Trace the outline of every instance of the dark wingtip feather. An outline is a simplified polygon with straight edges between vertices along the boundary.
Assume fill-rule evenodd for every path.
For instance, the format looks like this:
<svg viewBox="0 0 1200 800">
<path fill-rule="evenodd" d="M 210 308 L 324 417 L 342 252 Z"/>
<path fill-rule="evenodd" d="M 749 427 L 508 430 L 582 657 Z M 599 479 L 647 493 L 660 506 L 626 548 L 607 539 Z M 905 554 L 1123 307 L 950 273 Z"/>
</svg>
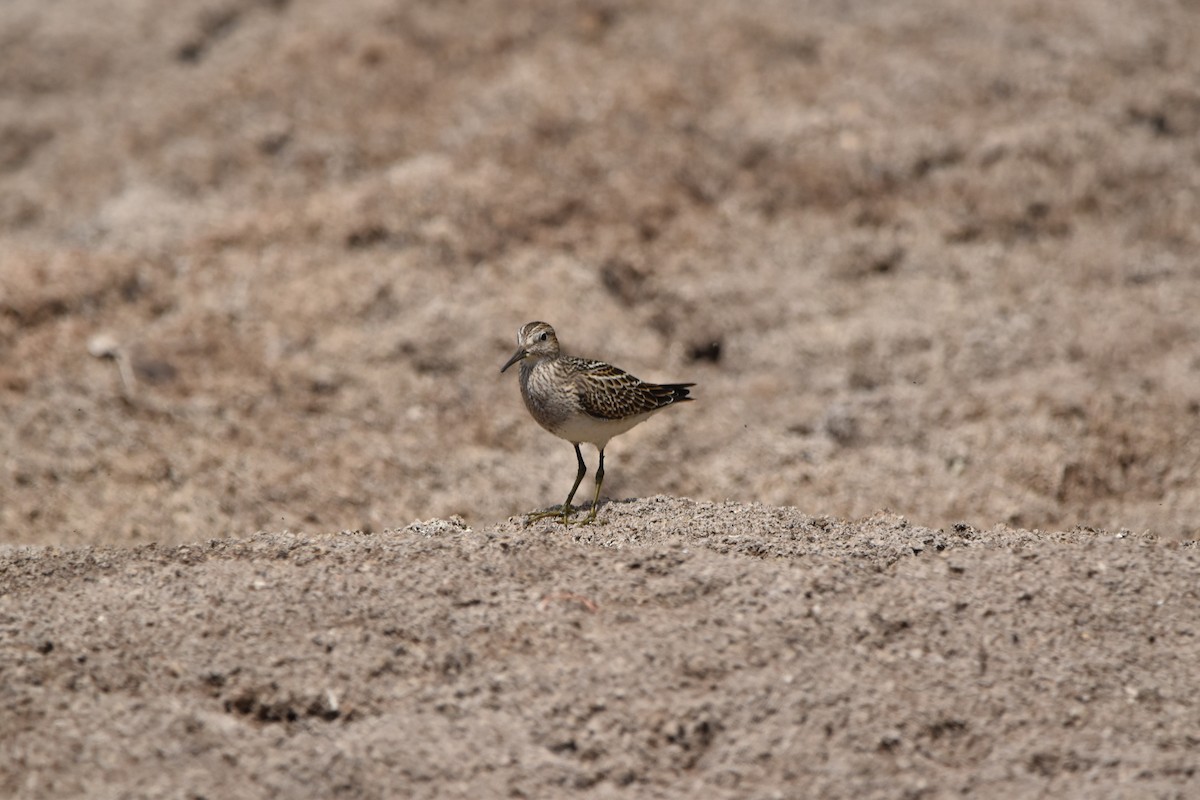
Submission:
<svg viewBox="0 0 1200 800">
<path fill-rule="evenodd" d="M 690 388 L 696 383 L 682 383 L 678 384 L 665 384 L 661 386 L 672 394 L 672 402 L 682 402 L 694 400 L 690 395 Z"/>
</svg>

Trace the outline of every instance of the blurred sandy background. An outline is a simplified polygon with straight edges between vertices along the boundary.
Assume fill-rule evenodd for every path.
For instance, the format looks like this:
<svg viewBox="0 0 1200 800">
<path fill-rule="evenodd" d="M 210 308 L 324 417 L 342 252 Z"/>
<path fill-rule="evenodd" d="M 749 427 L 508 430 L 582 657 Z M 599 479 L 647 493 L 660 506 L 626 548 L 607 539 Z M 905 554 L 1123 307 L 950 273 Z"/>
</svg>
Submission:
<svg viewBox="0 0 1200 800">
<path fill-rule="evenodd" d="M 1194 537 L 1200 522 L 1200 18 L 1195 3 L 738 3 L 76 2 L 8 1 L 0 10 L 0 539 L 10 542 L 182 541 L 268 529 L 369 531 L 454 512 L 477 524 L 561 502 L 575 469 L 572 449 L 528 420 L 511 375 L 497 375 L 522 322 L 550 320 L 569 352 L 609 360 L 648 380 L 695 380 L 698 402 L 642 426 L 610 447 L 607 495 L 617 498 L 661 493 L 795 505 L 812 513 L 854 517 L 887 508 L 934 527 L 957 521 L 1049 528 L 1089 525 Z"/>
</svg>

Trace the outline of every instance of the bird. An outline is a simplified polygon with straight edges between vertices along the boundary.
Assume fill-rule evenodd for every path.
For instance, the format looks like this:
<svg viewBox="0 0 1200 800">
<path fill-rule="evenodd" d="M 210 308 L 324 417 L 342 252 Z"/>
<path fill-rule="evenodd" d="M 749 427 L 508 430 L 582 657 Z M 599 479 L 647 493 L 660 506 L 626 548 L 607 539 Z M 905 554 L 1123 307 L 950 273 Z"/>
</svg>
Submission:
<svg viewBox="0 0 1200 800">
<path fill-rule="evenodd" d="M 585 359 L 562 354 L 554 328 L 546 322 L 534 321 L 521 326 L 517 335 L 517 349 L 500 370 L 502 374 L 515 364 L 520 364 L 519 379 L 522 397 L 530 414 L 544 429 L 574 445 L 578 468 L 574 482 L 561 511 L 543 511 L 529 514 L 531 520 L 560 516 L 564 526 L 592 523 L 596 518 L 600 493 L 604 477 L 604 449 L 612 438 L 629 430 L 663 408 L 694 399 L 688 395 L 694 383 L 657 384 L 644 382 L 623 370 L 602 361 Z M 572 501 L 588 469 L 579 446 L 584 443 L 591 443 L 599 450 L 599 463 L 595 478 L 595 492 L 590 512 L 584 519 L 571 521 Z"/>
</svg>

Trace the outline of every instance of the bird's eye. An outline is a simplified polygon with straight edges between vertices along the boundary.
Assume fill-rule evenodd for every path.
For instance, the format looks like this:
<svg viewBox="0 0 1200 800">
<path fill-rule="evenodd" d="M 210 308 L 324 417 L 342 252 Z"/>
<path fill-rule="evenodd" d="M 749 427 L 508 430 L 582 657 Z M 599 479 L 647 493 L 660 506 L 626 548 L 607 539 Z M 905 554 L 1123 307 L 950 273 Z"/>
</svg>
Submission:
<svg viewBox="0 0 1200 800">
<path fill-rule="evenodd" d="M 548 338 L 548 333 L 546 332 L 542 332 L 539 337 L 538 336 L 539 341 L 546 341 Z"/>
</svg>

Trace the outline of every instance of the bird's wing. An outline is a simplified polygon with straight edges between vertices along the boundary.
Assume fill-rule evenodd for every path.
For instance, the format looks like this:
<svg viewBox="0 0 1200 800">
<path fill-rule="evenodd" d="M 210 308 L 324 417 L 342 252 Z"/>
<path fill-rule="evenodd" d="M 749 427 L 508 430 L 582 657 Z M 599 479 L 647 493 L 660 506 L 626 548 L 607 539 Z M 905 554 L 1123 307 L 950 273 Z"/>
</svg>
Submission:
<svg viewBox="0 0 1200 800">
<path fill-rule="evenodd" d="M 669 386 L 646 383 L 618 368 L 603 362 L 595 361 L 578 361 L 573 364 L 576 372 L 576 384 L 579 400 L 584 411 L 591 416 L 603 419 L 621 419 L 656 410 L 679 400 L 686 399 L 687 391 L 679 385 Z"/>
</svg>

